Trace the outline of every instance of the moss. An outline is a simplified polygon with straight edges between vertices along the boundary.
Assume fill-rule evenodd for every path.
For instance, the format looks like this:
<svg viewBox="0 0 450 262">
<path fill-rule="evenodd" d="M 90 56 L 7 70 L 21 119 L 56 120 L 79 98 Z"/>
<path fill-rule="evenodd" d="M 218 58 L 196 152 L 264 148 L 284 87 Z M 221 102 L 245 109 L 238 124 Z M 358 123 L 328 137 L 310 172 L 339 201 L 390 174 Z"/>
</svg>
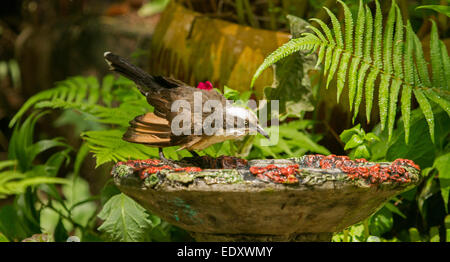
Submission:
<svg viewBox="0 0 450 262">
<path fill-rule="evenodd" d="M 158 174 L 152 174 L 146 178 L 144 183 L 145 183 L 146 186 L 153 187 L 160 182 L 160 180 L 157 175 Z"/>
<path fill-rule="evenodd" d="M 132 174 L 133 174 L 134 168 L 127 165 L 120 165 L 116 167 L 114 171 L 114 175 L 120 177 L 126 176 Z"/>
<path fill-rule="evenodd" d="M 216 184 L 218 183 L 233 184 L 245 182 L 242 176 L 237 170 L 231 169 L 229 170 L 224 170 L 207 173 L 205 172 L 198 175 L 197 177 L 204 177 L 206 183 L 209 184 Z"/>
<path fill-rule="evenodd" d="M 166 174 L 166 178 L 171 181 L 179 182 L 185 184 L 187 184 L 193 182 L 195 178 L 195 175 L 190 173 L 184 172 L 170 172 Z"/>
</svg>

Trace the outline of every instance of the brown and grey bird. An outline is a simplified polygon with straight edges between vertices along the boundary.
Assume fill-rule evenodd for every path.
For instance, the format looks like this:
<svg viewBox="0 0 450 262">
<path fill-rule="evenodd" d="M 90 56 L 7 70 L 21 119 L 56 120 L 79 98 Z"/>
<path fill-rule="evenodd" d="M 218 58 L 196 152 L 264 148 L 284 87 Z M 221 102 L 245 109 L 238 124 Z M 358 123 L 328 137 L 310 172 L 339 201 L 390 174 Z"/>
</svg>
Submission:
<svg viewBox="0 0 450 262">
<path fill-rule="evenodd" d="M 112 71 L 119 73 L 135 82 L 139 90 L 146 98 L 149 104 L 154 107 L 154 112 L 138 116 L 130 122 L 130 126 L 124 135 L 123 139 L 130 142 L 144 144 L 150 146 L 159 148 L 160 158 L 164 161 L 170 161 L 166 159 L 163 153 L 162 148 L 174 146 L 180 146 L 179 150 L 184 149 L 188 150 L 195 156 L 199 155 L 193 150 L 202 150 L 214 144 L 228 140 L 242 137 L 250 133 L 254 130 L 269 138 L 267 134 L 259 124 L 257 116 L 250 110 L 239 106 L 227 104 L 225 97 L 214 89 L 209 90 L 196 88 L 169 77 L 157 76 L 153 76 L 144 71 L 123 58 L 110 52 L 105 52 L 104 56 Z M 207 119 L 210 115 L 214 113 L 215 107 L 210 108 L 212 112 L 202 111 L 200 116 L 194 116 L 194 110 L 188 115 L 182 115 L 186 118 L 190 117 L 192 133 L 186 134 L 174 134 L 172 128 L 172 121 L 183 112 L 178 111 L 172 112 L 172 105 L 177 101 L 183 100 L 187 102 L 192 110 L 196 106 L 193 101 L 199 101 L 194 98 L 201 96 L 202 109 L 206 102 L 214 100 L 224 108 L 221 112 L 223 121 L 222 128 L 217 130 L 212 134 L 207 135 L 206 132 L 196 133 L 194 129 L 202 126 L 203 120 Z M 232 117 L 233 121 L 226 121 L 227 117 Z M 242 126 L 236 123 L 244 123 Z"/>
</svg>

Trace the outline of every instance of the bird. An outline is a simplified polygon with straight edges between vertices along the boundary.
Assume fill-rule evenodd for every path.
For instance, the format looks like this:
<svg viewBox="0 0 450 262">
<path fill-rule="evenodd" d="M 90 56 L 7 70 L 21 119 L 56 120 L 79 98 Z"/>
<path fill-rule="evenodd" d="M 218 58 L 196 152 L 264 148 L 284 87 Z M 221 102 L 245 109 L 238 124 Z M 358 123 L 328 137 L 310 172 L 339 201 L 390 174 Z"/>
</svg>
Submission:
<svg viewBox="0 0 450 262">
<path fill-rule="evenodd" d="M 174 165 L 174 162 L 166 158 L 163 152 L 163 148 L 175 146 L 179 146 L 178 150 L 187 149 L 195 158 L 200 155 L 194 150 L 202 150 L 214 144 L 229 140 L 237 139 L 250 134 L 256 134 L 255 130 L 269 139 L 268 135 L 260 124 L 258 118 L 255 113 L 244 107 L 228 103 L 225 97 L 211 86 L 210 82 L 202 83 L 201 88 L 193 87 L 179 80 L 169 77 L 151 75 L 122 57 L 111 52 L 105 52 L 104 57 L 110 70 L 118 73 L 135 82 L 138 89 L 145 96 L 148 103 L 153 106 L 154 111 L 138 116 L 131 120 L 128 128 L 122 139 L 129 142 L 142 144 L 158 148 L 160 159 L 165 162 Z M 210 110 L 204 110 L 198 113 L 172 110 L 177 101 L 185 101 L 191 109 L 200 104 L 203 108 L 208 103 L 216 102 L 217 107 L 210 107 Z M 214 123 L 210 126 L 217 127 L 214 133 L 202 132 L 196 132 L 198 128 L 202 129 L 202 122 L 215 114 L 221 114 L 223 121 L 222 125 Z M 173 126 L 175 120 L 180 119 L 191 121 L 190 132 L 175 132 Z M 219 107 L 222 111 L 216 111 Z"/>
</svg>

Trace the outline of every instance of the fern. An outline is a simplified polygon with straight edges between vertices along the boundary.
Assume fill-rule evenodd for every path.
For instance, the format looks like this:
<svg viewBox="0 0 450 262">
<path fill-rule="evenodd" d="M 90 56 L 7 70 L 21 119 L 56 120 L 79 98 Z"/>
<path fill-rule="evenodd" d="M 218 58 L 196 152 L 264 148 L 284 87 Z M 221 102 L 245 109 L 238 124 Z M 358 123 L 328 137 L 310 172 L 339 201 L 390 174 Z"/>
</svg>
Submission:
<svg viewBox="0 0 450 262">
<path fill-rule="evenodd" d="M 270 66 L 287 56 L 301 50 L 318 50 L 319 62 L 324 64 L 324 74 L 327 75 L 326 88 L 337 73 L 337 96 L 338 102 L 344 86 L 348 85 L 349 91 L 350 111 L 354 110 L 353 121 L 357 116 L 364 93 L 366 104 L 366 118 L 369 123 L 374 98 L 375 84 L 379 78 L 378 97 L 378 102 L 380 113 L 380 124 L 383 131 L 387 127 L 389 140 L 391 138 L 397 111 L 398 97 L 401 93 L 401 111 L 404 119 L 405 139 L 408 143 L 409 135 L 412 93 L 416 99 L 427 121 L 432 141 L 434 142 L 434 132 L 433 103 L 443 108 L 450 116 L 450 60 L 445 46 L 438 36 L 436 24 L 432 20 L 432 29 L 430 42 L 431 52 L 431 80 L 429 74 L 429 69 L 423 53 L 421 42 L 413 31 L 409 21 L 404 25 L 400 10 L 397 4 L 393 0 L 384 28 L 382 24 L 383 18 L 379 3 L 375 0 L 376 8 L 374 17 L 368 6 L 360 2 L 356 24 L 349 9 L 345 3 L 339 0 L 343 8 L 345 17 L 344 28 L 331 11 L 325 8 L 331 19 L 333 29 L 331 29 L 319 19 L 311 19 L 319 24 L 320 29 L 311 25 L 312 33 L 305 33 L 299 38 L 292 39 L 269 55 L 255 73 L 252 80 L 252 86 L 261 73 Z"/>
<path fill-rule="evenodd" d="M 112 75 L 108 75 L 103 79 L 102 86 L 98 83 L 97 79 L 93 77 L 73 77 L 63 81 L 57 82 L 55 87 L 41 92 L 30 98 L 14 116 L 9 125 L 11 127 L 30 109 L 48 108 L 57 109 L 71 109 L 80 111 L 92 116 L 92 120 L 100 123 L 124 126 L 128 126 L 131 117 L 139 115 L 152 110 L 152 108 L 146 101 L 136 88 L 133 82 L 122 77 L 116 80 Z M 112 107 L 113 102 L 119 102 L 120 106 Z"/>
<path fill-rule="evenodd" d="M 42 184 L 67 183 L 67 179 L 55 177 L 65 160 L 66 165 L 70 159 L 68 153 L 73 150 L 59 138 L 38 141 L 33 144 L 33 133 L 35 124 L 39 118 L 43 116 L 46 112 L 39 113 L 35 112 L 20 125 L 16 125 L 14 129 L 9 143 L 8 152 L 8 156 L 9 160 L 0 161 L 0 199 L 12 194 L 19 194 L 24 193 L 26 189 L 30 186 Z M 34 164 L 36 157 L 43 152 L 54 148 L 63 148 L 51 155 L 44 164 L 38 165 Z"/>
<path fill-rule="evenodd" d="M 82 133 L 82 138 L 86 141 L 89 148 L 96 158 L 96 165 L 97 167 L 103 164 L 111 161 L 115 162 L 120 161 L 124 161 L 132 159 L 146 159 L 158 156 L 158 149 L 153 147 L 149 147 L 143 144 L 131 143 L 121 139 L 126 130 L 120 129 L 111 130 L 89 131 Z M 165 156 L 174 159 L 179 159 L 184 156 L 190 156 L 189 152 L 177 152 L 175 147 L 165 149 Z"/>
</svg>

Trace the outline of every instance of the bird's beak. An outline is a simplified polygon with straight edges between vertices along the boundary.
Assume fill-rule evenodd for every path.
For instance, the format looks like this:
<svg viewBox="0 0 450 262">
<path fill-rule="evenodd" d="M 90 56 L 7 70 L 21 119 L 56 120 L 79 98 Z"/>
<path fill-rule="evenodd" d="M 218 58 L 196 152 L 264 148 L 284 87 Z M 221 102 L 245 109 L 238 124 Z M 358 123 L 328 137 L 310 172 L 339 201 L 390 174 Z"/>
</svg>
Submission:
<svg viewBox="0 0 450 262">
<path fill-rule="evenodd" d="M 270 140 L 270 137 L 269 136 L 260 125 L 257 125 L 257 132 L 261 134 L 269 140 Z"/>
</svg>

